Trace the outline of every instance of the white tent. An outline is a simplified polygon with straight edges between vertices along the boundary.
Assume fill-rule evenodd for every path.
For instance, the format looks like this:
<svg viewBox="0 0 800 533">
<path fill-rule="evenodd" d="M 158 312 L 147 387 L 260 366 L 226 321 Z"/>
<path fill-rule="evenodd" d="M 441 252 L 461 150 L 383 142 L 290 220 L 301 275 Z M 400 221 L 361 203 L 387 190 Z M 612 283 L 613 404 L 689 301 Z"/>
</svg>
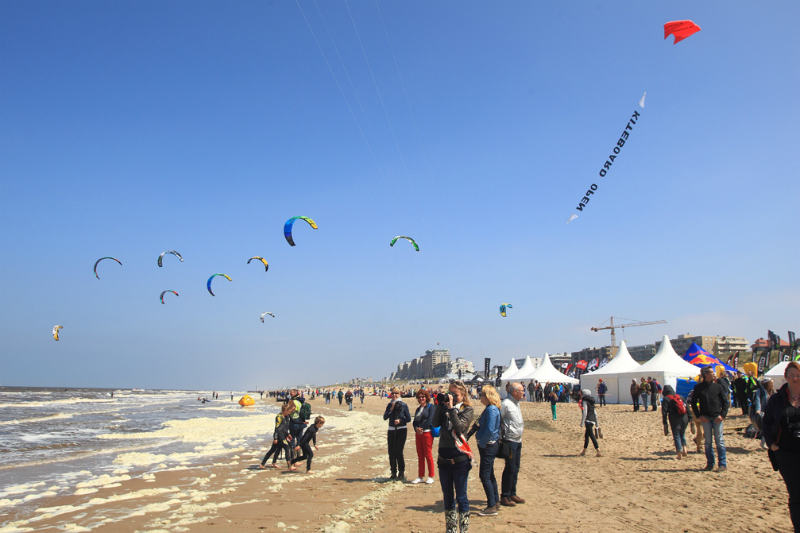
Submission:
<svg viewBox="0 0 800 533">
<path fill-rule="evenodd" d="M 503 373 L 500 378 L 501 382 L 503 381 L 507 381 L 516 374 L 519 370 L 514 359 L 512 358 L 507 368 Z"/>
<path fill-rule="evenodd" d="M 553 383 L 560 383 L 579 384 L 579 380 L 568 376 L 562 373 L 554 367 L 548 355 L 546 352 L 541 365 L 531 374 L 525 377 L 526 380 L 534 380 L 544 384 L 548 382 Z"/>
<path fill-rule="evenodd" d="M 533 374 L 536 369 L 530 357 L 531 356 L 527 356 L 523 365 L 519 370 L 513 377 L 513 381 L 527 381 L 531 379 L 529 376 Z"/>
<path fill-rule="evenodd" d="M 630 403 L 630 382 L 624 380 L 620 381 L 618 377 L 620 373 L 637 371 L 640 366 L 631 356 L 627 348 L 625 341 L 622 341 L 615 357 L 607 364 L 603 367 L 595 371 L 580 376 L 581 389 L 589 389 L 596 397 L 596 386 L 601 378 L 608 388 L 605 397 L 607 403 L 615 404 L 622 403 Z"/>
<path fill-rule="evenodd" d="M 673 388 L 677 388 L 677 378 L 694 378 L 699 375 L 700 368 L 685 361 L 675 352 L 669 341 L 668 336 L 664 334 L 660 347 L 652 359 L 632 371 L 621 372 L 617 375 L 619 382 L 619 388 L 622 392 L 627 390 L 627 395 L 621 395 L 622 403 L 632 403 L 629 388 L 633 379 L 640 383 L 642 377 L 646 378 L 651 377 L 659 381 L 662 387 L 670 384 Z"/>
<path fill-rule="evenodd" d="M 764 377 L 772 378 L 773 382 L 774 390 L 776 391 L 782 386 L 786 383 L 784 375 L 788 362 L 786 361 L 778 364 L 774 367 L 766 372 L 763 376 Z"/>
</svg>

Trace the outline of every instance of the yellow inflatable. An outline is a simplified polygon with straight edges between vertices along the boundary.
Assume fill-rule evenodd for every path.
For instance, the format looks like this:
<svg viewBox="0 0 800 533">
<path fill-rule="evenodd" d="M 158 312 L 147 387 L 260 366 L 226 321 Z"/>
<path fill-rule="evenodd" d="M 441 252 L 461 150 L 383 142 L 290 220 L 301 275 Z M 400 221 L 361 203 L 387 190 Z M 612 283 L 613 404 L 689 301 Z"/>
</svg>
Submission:
<svg viewBox="0 0 800 533">
<path fill-rule="evenodd" d="M 753 371 L 754 375 L 754 377 L 758 378 L 758 367 L 757 363 L 753 362 L 747 362 L 749 363 L 744 363 L 743 367 L 745 374 L 750 371 Z"/>
<path fill-rule="evenodd" d="M 250 396 L 249 395 L 245 395 L 237 402 L 242 406 L 251 406 L 255 404 L 256 403 L 254 399 Z"/>
</svg>

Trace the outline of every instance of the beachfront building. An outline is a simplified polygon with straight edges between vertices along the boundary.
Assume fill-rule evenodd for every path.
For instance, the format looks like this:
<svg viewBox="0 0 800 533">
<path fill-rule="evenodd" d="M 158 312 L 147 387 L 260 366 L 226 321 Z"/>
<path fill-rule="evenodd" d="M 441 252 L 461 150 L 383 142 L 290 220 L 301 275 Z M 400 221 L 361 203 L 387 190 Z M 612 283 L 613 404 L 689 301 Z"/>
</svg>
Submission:
<svg viewBox="0 0 800 533">
<path fill-rule="evenodd" d="M 655 343 L 649 344 L 629 347 L 628 350 L 629 354 L 633 360 L 640 363 L 648 361 L 656 354 L 657 350 L 656 344 Z"/>
<path fill-rule="evenodd" d="M 680 335 L 675 339 L 669 339 L 676 353 L 683 356 L 692 344 L 696 344 L 718 358 L 726 359 L 737 351 L 740 351 L 740 360 L 748 349 L 747 340 L 743 337 L 721 336 L 693 336 L 689 334 Z M 660 341 L 655 343 L 657 350 L 660 346 Z"/>
<path fill-rule="evenodd" d="M 444 377 L 447 373 L 447 366 L 450 361 L 450 356 L 449 349 L 436 349 L 432 350 L 426 350 L 425 354 L 422 358 L 422 365 L 421 378 L 427 379 L 440 377 Z"/>
<path fill-rule="evenodd" d="M 574 364 L 581 360 L 589 362 L 595 359 L 598 361 L 612 357 L 612 350 L 610 346 L 606 346 L 602 347 L 595 347 L 585 348 L 580 351 L 571 353 L 569 357 L 564 362 L 551 355 L 550 358 L 554 365 L 559 366 L 557 363 L 568 362 L 566 363 Z"/>
<path fill-rule="evenodd" d="M 446 369 L 446 374 L 451 375 L 459 375 L 459 371 L 462 376 L 472 374 L 474 374 L 474 366 L 472 361 L 468 361 L 464 358 L 459 357 L 452 361 L 448 362 Z"/>
</svg>

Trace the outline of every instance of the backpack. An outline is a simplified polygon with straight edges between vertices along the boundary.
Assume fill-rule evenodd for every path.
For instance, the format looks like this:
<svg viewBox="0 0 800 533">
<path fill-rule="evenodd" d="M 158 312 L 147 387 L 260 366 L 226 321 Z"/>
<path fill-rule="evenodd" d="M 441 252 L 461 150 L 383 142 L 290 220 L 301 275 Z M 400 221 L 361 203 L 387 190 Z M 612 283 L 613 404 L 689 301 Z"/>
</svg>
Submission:
<svg viewBox="0 0 800 533">
<path fill-rule="evenodd" d="M 308 402 L 304 402 L 301 406 L 300 413 L 299 413 L 301 418 L 305 421 L 310 419 L 312 414 L 311 406 Z"/>
<path fill-rule="evenodd" d="M 653 382 L 655 385 L 657 389 L 657 392 L 661 393 L 662 392 L 662 388 L 660 384 L 660 383 L 657 382 L 657 380 L 653 380 Z"/>
<path fill-rule="evenodd" d="M 675 405 L 674 410 L 680 415 L 685 415 L 687 412 L 686 407 L 684 403 L 678 394 L 674 395 L 666 396 L 672 401 L 672 405 Z M 669 410 L 673 410 L 672 408 Z"/>
</svg>

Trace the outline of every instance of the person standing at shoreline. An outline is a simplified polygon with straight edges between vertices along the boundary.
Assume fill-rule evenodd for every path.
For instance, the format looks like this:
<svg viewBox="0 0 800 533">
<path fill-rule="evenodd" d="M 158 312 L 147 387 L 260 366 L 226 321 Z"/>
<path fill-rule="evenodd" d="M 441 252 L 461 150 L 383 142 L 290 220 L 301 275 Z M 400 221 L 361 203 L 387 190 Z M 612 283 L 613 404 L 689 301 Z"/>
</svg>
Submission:
<svg viewBox="0 0 800 533">
<path fill-rule="evenodd" d="M 351 411 L 353 410 L 353 393 L 348 389 L 347 393 L 345 395 L 345 401 L 348 406 L 348 410 Z"/>
<path fill-rule="evenodd" d="M 497 482 L 494 471 L 494 462 L 499 449 L 501 416 L 500 415 L 501 400 L 495 388 L 487 384 L 481 393 L 480 400 L 485 407 L 478 423 L 479 428 L 476 435 L 480 459 L 479 475 L 487 500 L 487 507 L 478 513 L 482 516 L 494 516 L 498 514 L 500 503 L 500 499 Z"/>
<path fill-rule="evenodd" d="M 443 494 L 446 526 L 446 533 L 467 533 L 469 526 L 469 503 L 467 491 L 468 476 L 472 465 L 473 455 L 465 436 L 475 415 L 465 385 L 460 381 L 453 381 L 449 386 L 448 394 L 441 394 L 434 414 L 433 427 L 441 427 L 438 454 L 438 462 L 440 482 Z"/>
<path fill-rule="evenodd" d="M 512 506 L 525 503 L 524 499 L 517 496 L 516 490 L 521 458 L 522 438 L 524 424 L 519 403 L 520 399 L 524 396 L 524 390 L 520 384 L 513 384 L 510 389 L 510 395 L 501 402 L 501 415 L 504 432 L 505 440 L 512 452 L 511 458 L 505 459 L 505 465 L 502 476 L 502 490 L 501 505 Z"/>
<path fill-rule="evenodd" d="M 716 443 L 718 458 L 718 472 L 723 472 L 727 470 L 726 452 L 723 434 L 723 422 L 728 412 L 729 407 L 728 394 L 715 380 L 714 372 L 711 367 L 703 367 L 700 372 L 703 380 L 694 387 L 691 405 L 695 416 L 702 423 L 705 437 L 705 452 L 707 463 L 705 470 L 710 471 L 714 469 L 714 463 L 715 459 L 713 443 Z"/>
<path fill-rule="evenodd" d="M 400 400 L 401 396 L 401 390 L 395 386 L 391 391 L 391 396 L 392 400 L 387 406 L 383 417 L 389 424 L 387 436 L 387 441 L 391 475 L 390 480 L 403 480 L 405 475 L 404 447 L 407 437 L 407 425 L 411 420 L 409 410 L 406 404 Z"/>
<path fill-rule="evenodd" d="M 428 391 L 424 389 L 420 389 L 416 394 L 416 398 L 419 404 L 413 420 L 413 426 L 415 433 L 415 441 L 418 459 L 418 477 L 412 481 L 413 484 L 424 483 L 430 484 L 434 483 L 434 470 L 432 450 L 433 438 L 431 431 L 434 412 L 434 409 L 430 402 L 430 395 Z M 429 476 L 425 481 L 425 467 L 427 463 Z"/>
</svg>

